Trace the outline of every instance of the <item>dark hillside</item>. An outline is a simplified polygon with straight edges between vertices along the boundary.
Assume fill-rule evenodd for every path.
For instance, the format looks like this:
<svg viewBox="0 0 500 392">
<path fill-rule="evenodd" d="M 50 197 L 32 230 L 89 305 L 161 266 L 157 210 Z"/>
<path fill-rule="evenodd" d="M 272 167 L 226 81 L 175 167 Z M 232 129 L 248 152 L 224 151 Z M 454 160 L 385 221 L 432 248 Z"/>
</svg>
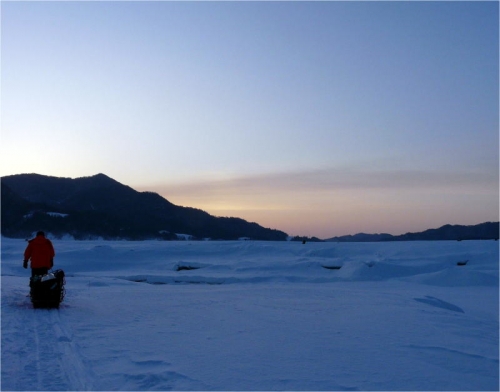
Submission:
<svg viewBox="0 0 500 392">
<path fill-rule="evenodd" d="M 287 234 L 281 231 L 265 228 L 255 223 L 250 223 L 238 218 L 218 218 L 198 209 L 176 206 L 154 192 L 139 192 L 110 178 L 103 174 L 75 179 L 52 177 L 35 174 L 23 174 L 2 177 L 2 219 L 2 235 L 16 237 L 24 237 L 35 231 L 43 229 L 57 235 L 71 234 L 76 238 L 86 238 L 96 236 L 108 238 L 145 239 L 149 238 L 172 239 L 176 238 L 176 233 L 188 234 L 197 238 L 234 239 L 245 237 L 261 240 L 286 240 Z"/>
<path fill-rule="evenodd" d="M 490 240 L 499 238 L 499 222 L 487 222 L 476 225 L 465 226 L 461 225 L 445 225 L 439 228 L 426 230 L 422 232 L 412 233 L 407 233 L 402 235 L 396 236 L 388 234 L 366 234 L 362 233 L 354 235 L 341 236 L 328 239 L 327 241 L 338 242 L 369 242 L 392 241 L 422 241 L 445 240 Z"/>
</svg>

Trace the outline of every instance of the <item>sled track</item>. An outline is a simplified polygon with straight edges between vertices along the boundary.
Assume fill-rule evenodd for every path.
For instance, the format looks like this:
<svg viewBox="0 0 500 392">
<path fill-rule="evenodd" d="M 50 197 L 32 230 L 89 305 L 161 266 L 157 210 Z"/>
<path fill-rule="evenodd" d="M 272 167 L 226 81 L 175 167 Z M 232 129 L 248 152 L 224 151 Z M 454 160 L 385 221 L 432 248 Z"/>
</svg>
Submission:
<svg viewBox="0 0 500 392">
<path fill-rule="evenodd" d="M 35 344 L 36 368 L 36 377 L 38 390 L 49 389 L 56 387 L 60 387 L 67 390 L 75 390 L 84 391 L 93 389 L 93 375 L 91 370 L 84 362 L 78 345 L 74 342 L 71 334 L 58 309 L 37 309 L 33 311 L 33 328 Z"/>
<path fill-rule="evenodd" d="M 81 391 L 94 389 L 94 373 L 81 353 L 80 348 L 75 340 L 63 306 L 61 312 L 57 309 L 33 309 L 29 296 L 26 296 L 26 290 L 15 289 L 11 291 L 2 289 L 2 310 L 6 311 L 2 318 L 2 356 L 10 361 L 2 361 L 2 367 L 1 386 L 2 390 L 74 390 Z"/>
<path fill-rule="evenodd" d="M 42 384 L 42 371 L 40 361 L 40 341 L 38 329 L 38 325 L 35 317 L 33 317 L 33 329 L 34 345 L 35 351 L 34 349 L 35 356 L 34 367 L 36 378 L 36 382 L 37 390 L 42 390 L 43 385 Z"/>
</svg>

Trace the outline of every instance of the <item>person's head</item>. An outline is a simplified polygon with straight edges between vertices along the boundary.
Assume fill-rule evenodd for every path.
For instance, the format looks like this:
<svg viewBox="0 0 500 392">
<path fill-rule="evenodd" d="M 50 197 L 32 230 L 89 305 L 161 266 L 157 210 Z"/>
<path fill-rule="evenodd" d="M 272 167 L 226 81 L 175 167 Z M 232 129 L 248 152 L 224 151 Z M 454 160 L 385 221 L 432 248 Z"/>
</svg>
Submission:
<svg viewBox="0 0 500 392">
<path fill-rule="evenodd" d="M 38 231 L 37 234 L 37 236 L 45 236 L 45 233 L 42 231 Z"/>
</svg>

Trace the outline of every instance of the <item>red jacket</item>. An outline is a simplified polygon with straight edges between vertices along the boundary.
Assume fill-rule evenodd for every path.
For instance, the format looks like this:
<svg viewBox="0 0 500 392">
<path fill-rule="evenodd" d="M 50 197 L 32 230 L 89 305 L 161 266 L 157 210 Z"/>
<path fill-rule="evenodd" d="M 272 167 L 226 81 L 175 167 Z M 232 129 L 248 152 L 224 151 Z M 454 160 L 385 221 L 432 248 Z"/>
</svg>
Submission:
<svg viewBox="0 0 500 392">
<path fill-rule="evenodd" d="M 45 267 L 50 269 L 53 265 L 53 259 L 55 255 L 55 252 L 51 241 L 42 235 L 37 235 L 37 237 L 29 241 L 29 243 L 24 253 L 24 260 L 28 260 L 31 259 L 31 268 L 40 268 Z"/>
</svg>

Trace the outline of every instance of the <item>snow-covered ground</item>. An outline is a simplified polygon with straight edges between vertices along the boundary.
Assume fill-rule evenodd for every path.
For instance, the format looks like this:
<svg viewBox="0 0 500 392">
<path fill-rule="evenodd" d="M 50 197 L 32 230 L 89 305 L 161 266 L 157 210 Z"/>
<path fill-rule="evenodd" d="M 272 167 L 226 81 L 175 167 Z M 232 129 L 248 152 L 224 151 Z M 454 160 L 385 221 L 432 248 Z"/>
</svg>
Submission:
<svg viewBox="0 0 500 392">
<path fill-rule="evenodd" d="M 358 243 L 236 242 L 125 242 L 54 240 L 56 268 L 65 269 L 67 295 L 59 310 L 33 309 L 27 296 L 29 271 L 22 269 L 22 253 L 26 245 L 25 241 L 2 238 L 1 323 L 1 390 L 499 390 L 499 247 L 496 241 Z M 458 266 L 456 262 L 466 261 L 466 266 Z"/>
</svg>

